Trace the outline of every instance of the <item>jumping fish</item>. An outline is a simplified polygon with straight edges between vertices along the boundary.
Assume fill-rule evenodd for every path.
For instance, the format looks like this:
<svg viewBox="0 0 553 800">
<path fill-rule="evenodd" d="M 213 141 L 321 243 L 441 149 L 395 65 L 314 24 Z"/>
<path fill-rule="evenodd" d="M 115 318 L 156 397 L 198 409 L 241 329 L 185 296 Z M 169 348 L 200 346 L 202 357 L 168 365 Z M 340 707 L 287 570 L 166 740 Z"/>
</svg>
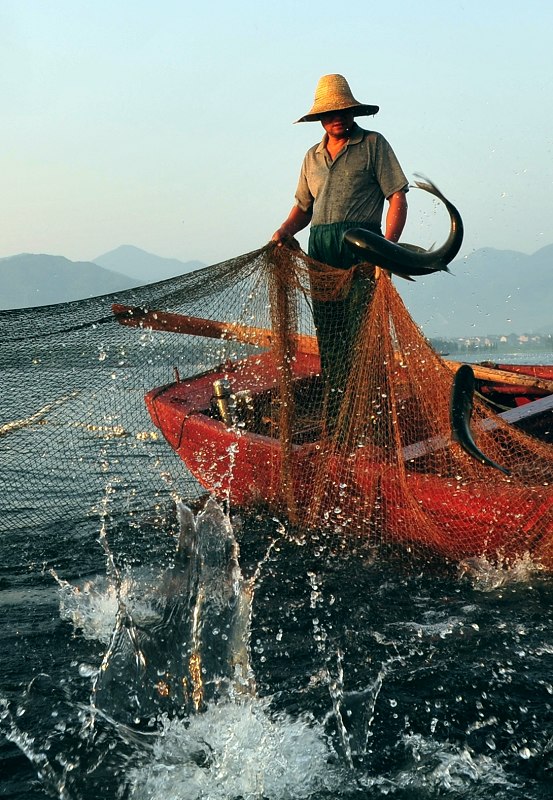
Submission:
<svg viewBox="0 0 553 800">
<path fill-rule="evenodd" d="M 453 440 L 459 443 L 463 450 L 483 464 L 497 469 L 506 475 L 510 475 L 510 471 L 492 460 L 480 451 L 475 442 L 471 433 L 470 424 L 473 408 L 473 400 L 475 381 L 473 369 L 468 364 L 462 364 L 455 374 L 451 395 L 450 412 L 450 420 Z"/>
<path fill-rule="evenodd" d="M 378 234 L 359 227 L 346 231 L 343 237 L 344 241 L 367 261 L 408 280 L 413 280 L 410 276 L 415 275 L 419 276 L 441 271 L 449 272 L 448 265 L 455 257 L 459 251 L 463 240 L 464 230 L 463 224 L 459 211 L 441 192 L 432 182 L 427 179 L 424 181 L 416 181 L 415 186 L 436 196 L 443 202 L 449 212 L 451 224 L 449 236 L 440 248 L 427 250 L 412 244 L 391 242 Z"/>
</svg>

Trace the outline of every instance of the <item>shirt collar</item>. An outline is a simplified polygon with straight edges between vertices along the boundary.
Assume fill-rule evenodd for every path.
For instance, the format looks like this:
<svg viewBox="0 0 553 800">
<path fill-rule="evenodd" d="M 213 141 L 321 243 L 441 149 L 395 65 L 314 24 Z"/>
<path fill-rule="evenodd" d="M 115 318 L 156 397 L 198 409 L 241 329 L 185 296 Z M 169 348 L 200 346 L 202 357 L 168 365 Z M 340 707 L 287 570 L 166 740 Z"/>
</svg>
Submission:
<svg viewBox="0 0 553 800">
<path fill-rule="evenodd" d="M 350 136 L 348 140 L 348 144 L 356 144 L 362 141 L 364 136 L 365 131 L 361 128 L 354 122 L 352 127 Z M 328 134 L 325 133 L 321 141 L 317 147 L 316 153 L 324 152 L 328 138 Z"/>
</svg>

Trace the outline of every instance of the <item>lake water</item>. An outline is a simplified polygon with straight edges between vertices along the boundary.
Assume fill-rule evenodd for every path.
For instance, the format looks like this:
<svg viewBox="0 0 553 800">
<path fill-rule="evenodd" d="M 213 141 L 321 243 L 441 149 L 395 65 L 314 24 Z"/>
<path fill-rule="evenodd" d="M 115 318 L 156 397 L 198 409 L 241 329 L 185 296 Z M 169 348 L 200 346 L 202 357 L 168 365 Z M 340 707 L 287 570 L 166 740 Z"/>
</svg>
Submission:
<svg viewBox="0 0 553 800">
<path fill-rule="evenodd" d="M 53 395 L 60 401 L 38 418 L 0 437 L 3 512 L 0 539 L 0 797 L 17 800 L 123 798 L 266 798 L 276 800 L 385 797 L 544 800 L 553 794 L 553 578 L 526 560 L 505 571 L 479 560 L 457 565 L 411 561 L 322 534 L 300 542 L 282 521 L 264 513 L 252 518 L 231 514 L 230 522 L 240 546 L 240 566 L 253 588 L 250 655 L 256 690 L 243 696 L 228 693 L 198 714 L 182 714 L 164 695 L 142 696 L 140 664 L 133 662 L 132 631 L 147 628 L 153 636 L 167 621 L 167 576 L 172 576 L 178 534 L 174 498 L 182 489 L 170 474 L 177 466 L 163 441 L 151 439 L 152 428 L 142 404 L 143 387 L 112 378 L 92 387 L 74 365 L 24 364 L 17 373 L 24 399 L 5 391 L 4 420 L 13 422 L 23 404 L 36 411 Z M 85 412 L 98 391 L 113 393 L 112 411 L 103 417 L 103 430 Z M 125 640 L 131 657 L 102 696 L 96 690 L 100 678 L 119 657 Z M 161 633 L 150 658 L 174 665 L 174 645 Z M 140 420 L 132 436 L 120 428 L 130 406 Z M 60 388 L 78 385 L 80 395 L 68 402 Z M 159 382 L 171 380 L 160 365 Z M 49 384 L 57 386 L 55 394 L 40 391 Z M 536 361 L 551 362 L 552 355 L 540 354 Z M 78 430 L 77 444 L 66 431 Z"/>
</svg>

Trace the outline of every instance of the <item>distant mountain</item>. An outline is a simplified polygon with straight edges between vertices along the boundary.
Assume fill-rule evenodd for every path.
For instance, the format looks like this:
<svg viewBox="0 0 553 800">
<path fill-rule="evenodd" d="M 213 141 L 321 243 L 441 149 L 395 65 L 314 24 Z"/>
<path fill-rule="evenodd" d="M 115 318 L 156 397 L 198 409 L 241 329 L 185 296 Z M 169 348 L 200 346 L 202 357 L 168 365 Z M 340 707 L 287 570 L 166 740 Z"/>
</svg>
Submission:
<svg viewBox="0 0 553 800">
<path fill-rule="evenodd" d="M 124 290 L 174 277 L 205 266 L 201 261 L 182 261 L 160 257 L 131 246 L 122 246 L 99 257 L 93 262 L 73 262 L 64 257 L 44 254 L 22 254 L 0 259 L 0 310 L 45 305 L 82 299 Z"/>
<path fill-rule="evenodd" d="M 125 275 L 118 274 L 90 262 L 73 262 L 61 256 L 38 254 L 22 254 L 0 259 L 0 309 L 32 307 L 88 298 L 119 291 L 137 286 L 140 282 Z"/>
<path fill-rule="evenodd" d="M 414 319 L 428 337 L 445 338 L 527 333 L 542 334 L 553 333 L 553 243 L 531 255 L 488 248 L 477 250 L 468 257 L 454 261 L 450 266 L 451 274 L 441 273 L 417 279 L 414 284 L 395 277 L 394 282 Z M 0 259 L 0 309 L 44 305 L 106 294 L 174 277 L 204 266 L 200 261 L 182 261 L 160 257 L 131 246 L 122 246 L 99 257 L 93 262 L 72 262 L 61 256 L 23 254 Z"/>
<path fill-rule="evenodd" d="M 155 282 L 175 277 L 205 266 L 201 261 L 191 261 L 183 262 L 177 259 L 165 258 L 152 254 L 130 245 L 123 245 L 94 259 L 94 262 L 104 268 L 129 276 L 143 284 Z"/>
<path fill-rule="evenodd" d="M 519 252 L 483 248 L 462 259 L 454 260 L 450 266 L 451 275 L 444 273 L 418 278 L 415 283 L 410 283 L 395 277 L 394 282 L 415 321 L 420 325 L 427 336 L 449 338 L 519 333 L 553 333 L 553 245 L 548 245 L 530 256 Z"/>
</svg>

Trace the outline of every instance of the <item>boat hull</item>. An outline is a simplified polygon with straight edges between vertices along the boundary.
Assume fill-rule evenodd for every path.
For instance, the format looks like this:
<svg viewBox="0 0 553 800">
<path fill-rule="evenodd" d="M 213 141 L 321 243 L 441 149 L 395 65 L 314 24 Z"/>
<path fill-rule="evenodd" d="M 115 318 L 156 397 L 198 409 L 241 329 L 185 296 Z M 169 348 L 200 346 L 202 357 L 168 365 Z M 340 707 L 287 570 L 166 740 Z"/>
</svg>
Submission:
<svg viewBox="0 0 553 800">
<path fill-rule="evenodd" d="M 153 390 L 146 395 L 146 404 L 153 421 L 199 483 L 220 498 L 228 498 L 235 506 L 250 506 L 262 503 L 278 508 L 283 502 L 281 485 L 282 451 L 278 438 L 249 432 L 239 426 L 230 427 L 210 412 L 214 397 L 213 383 L 219 380 L 230 380 L 234 393 L 244 392 L 259 393 L 271 391 L 277 387 L 278 375 L 269 352 L 237 363 L 230 363 L 216 370 Z M 305 492 L 304 485 L 308 478 L 314 445 L 292 446 L 291 463 L 292 472 L 302 477 L 294 487 L 299 500 Z M 295 374 L 299 377 L 311 376 L 319 366 L 316 354 L 299 354 L 294 363 Z"/>
<path fill-rule="evenodd" d="M 254 433 L 239 424 L 229 427 L 214 412 L 214 381 L 228 380 L 235 394 L 247 391 L 258 395 L 276 390 L 278 374 L 269 351 L 242 361 L 227 364 L 215 370 L 153 390 L 146 395 L 146 402 L 152 419 L 200 485 L 218 498 L 228 499 L 233 506 L 250 508 L 261 505 L 279 511 L 290 507 L 290 496 L 300 509 L 309 505 L 320 458 L 320 441 L 314 440 L 292 445 L 286 464 L 288 481 L 283 483 L 283 459 L 280 441 L 276 435 Z M 348 474 L 351 478 L 346 490 L 345 506 L 367 508 L 367 498 L 378 498 L 379 520 L 391 538 L 432 548 L 444 557 L 455 559 L 478 555 L 501 555 L 511 558 L 527 550 L 535 552 L 553 540 L 553 494 L 534 496 L 527 487 L 472 481 L 466 486 L 462 480 L 407 470 L 399 471 L 388 463 L 377 463 L 360 448 L 353 457 L 348 456 Z M 308 378 L 318 371 L 318 358 L 312 354 L 298 353 L 292 367 L 295 379 Z M 325 471 L 330 480 L 344 474 L 344 458 L 334 452 L 325 460 Z M 329 496 L 318 509 L 319 519 L 331 519 L 336 497 Z M 419 542 L 411 520 L 418 514 L 425 514 Z M 416 455 L 418 445 L 411 445 L 403 450 L 406 461 Z M 401 480 L 406 491 L 398 494 L 398 484 Z M 553 561 L 553 553 L 543 556 Z M 513 415 L 523 410 L 507 412 Z"/>
</svg>

